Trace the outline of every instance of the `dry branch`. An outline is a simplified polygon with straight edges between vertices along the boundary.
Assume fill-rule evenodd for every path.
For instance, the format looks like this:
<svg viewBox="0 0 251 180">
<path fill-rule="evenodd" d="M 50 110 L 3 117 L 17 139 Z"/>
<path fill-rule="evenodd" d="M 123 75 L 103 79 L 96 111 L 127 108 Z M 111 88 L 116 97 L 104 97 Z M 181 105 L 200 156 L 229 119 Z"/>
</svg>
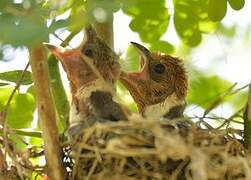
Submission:
<svg viewBox="0 0 251 180">
<path fill-rule="evenodd" d="M 47 57 L 44 49 L 42 45 L 34 47 L 31 48 L 30 53 L 31 58 L 30 60 L 35 89 L 37 100 L 38 113 L 41 126 L 43 133 L 42 135 L 43 137 L 45 149 L 45 155 L 47 164 L 48 172 L 49 177 L 53 180 L 59 180 L 64 179 L 65 171 L 63 167 L 62 160 L 62 150 L 60 146 L 58 131 L 56 124 L 56 115 L 50 87 L 49 82 L 49 78 L 47 61 Z"/>
</svg>

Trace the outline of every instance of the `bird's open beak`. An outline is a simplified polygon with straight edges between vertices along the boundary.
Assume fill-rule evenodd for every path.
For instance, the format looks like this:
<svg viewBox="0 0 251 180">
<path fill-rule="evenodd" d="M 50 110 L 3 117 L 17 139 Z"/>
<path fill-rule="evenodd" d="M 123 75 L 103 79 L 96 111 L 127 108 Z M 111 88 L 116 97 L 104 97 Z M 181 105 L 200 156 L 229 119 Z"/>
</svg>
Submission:
<svg viewBox="0 0 251 180">
<path fill-rule="evenodd" d="M 134 46 L 135 46 L 140 54 L 140 66 L 141 70 L 145 67 L 143 66 L 148 66 L 149 64 L 150 51 L 145 47 L 137 43 L 133 42 L 130 43 Z"/>
<path fill-rule="evenodd" d="M 127 74 L 128 75 L 121 78 L 126 78 L 131 80 L 129 81 L 140 80 L 147 80 L 149 77 L 149 70 L 150 56 L 150 51 L 148 49 L 141 45 L 137 43 L 133 42 L 130 43 L 135 46 L 139 52 L 140 54 L 140 68 L 139 72 L 135 72 Z"/>
<path fill-rule="evenodd" d="M 55 57 L 63 63 L 67 63 L 68 61 L 68 63 L 73 59 L 77 59 L 75 58 L 79 57 L 79 50 L 77 48 L 73 49 L 69 49 L 59 46 L 54 45 L 49 43 L 43 43 L 43 45 L 45 45 Z"/>
<path fill-rule="evenodd" d="M 137 43 L 133 42 L 130 43 L 135 46 L 139 52 L 140 54 L 140 70 L 139 72 L 125 73 L 126 72 L 121 73 L 120 79 L 122 83 L 129 91 L 135 100 L 137 104 L 139 104 L 141 95 L 142 94 L 141 92 L 143 89 L 144 84 L 145 82 L 146 84 L 150 77 L 149 72 L 149 66 L 151 58 L 151 54 L 149 50 L 143 46 Z M 139 109 L 141 109 L 140 106 Z"/>
<path fill-rule="evenodd" d="M 61 47 L 62 46 L 57 46 L 49 43 L 45 43 L 44 41 L 43 45 L 49 49 L 52 54 L 60 59 L 64 56 L 65 48 Z"/>
</svg>

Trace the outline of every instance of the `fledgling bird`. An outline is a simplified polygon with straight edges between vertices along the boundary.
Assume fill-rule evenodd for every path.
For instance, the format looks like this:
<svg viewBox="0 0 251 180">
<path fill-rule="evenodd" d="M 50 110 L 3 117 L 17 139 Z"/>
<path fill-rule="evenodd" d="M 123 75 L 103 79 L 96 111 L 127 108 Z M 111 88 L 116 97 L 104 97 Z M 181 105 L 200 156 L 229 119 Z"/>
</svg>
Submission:
<svg viewBox="0 0 251 180">
<path fill-rule="evenodd" d="M 85 127 L 92 124 L 97 121 L 104 121 L 109 120 L 111 121 L 126 120 L 126 116 L 123 110 L 119 104 L 113 101 L 112 91 L 114 87 L 114 82 L 119 79 L 120 73 L 120 65 L 118 61 L 118 57 L 113 50 L 108 47 L 104 41 L 99 38 L 96 32 L 91 25 L 90 25 L 85 28 L 85 35 L 83 41 L 78 48 L 68 49 L 62 47 L 58 47 L 47 43 L 45 44 L 49 49 L 61 62 L 69 80 L 71 89 L 72 99 L 70 114 L 70 126 L 68 130 L 69 137 L 75 137 L 80 134 Z M 93 70 L 89 64 L 93 65 L 101 76 L 101 79 Z"/>
<path fill-rule="evenodd" d="M 126 73 L 122 73 L 120 79 L 122 83 L 128 90 L 132 96 L 136 103 L 139 111 L 144 117 L 151 119 L 159 119 L 163 117 L 171 119 L 182 116 L 186 104 L 185 100 L 187 92 L 188 84 L 187 76 L 181 60 L 177 58 L 165 54 L 159 53 L 153 53 L 143 46 L 134 42 L 131 42 L 138 50 L 140 54 L 140 72 Z"/>
</svg>

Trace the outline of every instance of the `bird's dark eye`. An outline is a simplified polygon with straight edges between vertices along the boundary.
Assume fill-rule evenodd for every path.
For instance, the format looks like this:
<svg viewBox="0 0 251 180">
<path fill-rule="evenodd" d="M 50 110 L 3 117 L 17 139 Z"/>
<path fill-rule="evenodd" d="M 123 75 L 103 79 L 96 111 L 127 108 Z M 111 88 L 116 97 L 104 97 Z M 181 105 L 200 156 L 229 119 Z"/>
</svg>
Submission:
<svg viewBox="0 0 251 180">
<path fill-rule="evenodd" d="M 159 63 L 158 63 L 154 65 L 153 69 L 155 73 L 160 74 L 164 73 L 165 70 L 165 66 L 163 64 Z"/>
<path fill-rule="evenodd" d="M 84 50 L 84 54 L 89 57 L 93 57 L 94 53 L 92 49 L 91 48 L 87 48 Z"/>
</svg>

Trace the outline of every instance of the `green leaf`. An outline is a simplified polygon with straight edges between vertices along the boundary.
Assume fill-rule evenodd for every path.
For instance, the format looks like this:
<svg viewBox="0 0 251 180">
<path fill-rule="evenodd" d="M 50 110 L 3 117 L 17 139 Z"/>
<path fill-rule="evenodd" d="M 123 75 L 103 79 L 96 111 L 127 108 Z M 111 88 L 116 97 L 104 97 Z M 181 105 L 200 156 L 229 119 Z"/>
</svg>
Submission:
<svg viewBox="0 0 251 180">
<path fill-rule="evenodd" d="M 4 9 L 9 2 L 9 0 L 1 0 L 0 3 L 0 10 Z"/>
<path fill-rule="evenodd" d="M 243 8 L 245 4 L 245 0 L 228 0 L 229 5 L 230 3 L 231 8 L 235 10 L 239 10 Z"/>
<path fill-rule="evenodd" d="M 51 83 L 52 92 L 58 115 L 59 119 L 58 128 L 59 126 L 60 133 L 65 131 L 68 127 L 69 123 L 69 110 L 70 108 L 68 100 L 61 78 L 58 65 L 58 61 L 54 56 L 50 56 L 48 60 L 48 64 L 50 77 Z"/>
<path fill-rule="evenodd" d="M 125 62 L 124 60 L 122 63 L 122 70 L 127 71 L 135 71 L 139 70 L 139 54 L 135 47 L 134 46 L 130 44 L 127 49 L 126 54 Z"/>
<path fill-rule="evenodd" d="M 234 24 L 231 26 L 225 26 L 224 24 L 220 23 L 217 29 L 217 32 L 227 37 L 232 38 L 236 35 L 237 26 L 238 25 Z"/>
<path fill-rule="evenodd" d="M 0 41 L 1 41 L 6 44 L 10 44 L 14 46 L 20 46 L 24 45 L 29 46 L 34 45 L 34 43 L 40 43 L 48 40 L 49 32 L 46 23 L 46 18 L 43 17 L 46 15 L 46 11 L 40 7 L 37 7 L 40 5 L 33 6 L 32 4 L 34 3 L 31 3 L 30 11 L 24 8 L 23 4 L 19 4 L 13 3 L 12 2 L 11 7 L 14 8 L 17 13 L 22 13 L 25 15 L 15 15 L 8 13 L 1 13 L 0 16 L 0 32 L 1 36 L 0 37 Z"/>
<path fill-rule="evenodd" d="M 0 81 L 0 86 L 5 86 L 10 84 L 7 83 L 1 83 Z"/>
<path fill-rule="evenodd" d="M 210 0 L 209 3 L 208 10 L 208 14 L 209 18 L 213 21 L 219 21 L 223 19 L 226 14 L 227 10 L 227 0 Z"/>
<path fill-rule="evenodd" d="M 57 21 L 53 21 L 49 28 L 49 32 L 51 32 L 51 33 L 57 30 L 57 29 L 67 27 L 68 23 L 68 20 L 59 20 Z"/>
<path fill-rule="evenodd" d="M 30 127 L 31 123 L 33 119 L 33 113 L 35 109 L 35 101 L 33 97 L 29 94 L 19 94 L 15 96 L 14 102 L 15 103 L 11 104 L 11 107 L 7 117 L 8 119 L 8 123 L 11 127 L 16 128 L 26 128 Z"/>
<path fill-rule="evenodd" d="M 138 33 L 142 41 L 148 43 L 152 43 L 159 40 L 164 33 L 166 32 L 169 22 L 169 15 L 168 10 L 165 6 L 165 1 L 163 0 L 140 0 L 136 1 L 132 0 L 126 1 L 128 0 L 122 0 L 122 8 L 123 12 L 130 16 L 134 17 L 133 18 L 129 25 L 132 30 Z"/>
<path fill-rule="evenodd" d="M 150 47 L 150 50 L 153 51 L 157 51 L 162 52 L 168 54 L 170 54 L 174 52 L 174 46 L 168 42 L 166 41 L 157 41 L 153 43 L 152 43 Z"/>
<path fill-rule="evenodd" d="M 7 121 L 9 126 L 13 128 L 29 128 L 33 119 L 33 113 L 35 109 L 35 101 L 32 95 L 28 93 L 24 94 L 22 94 L 18 92 L 16 92 L 12 100 L 9 108 L 7 114 Z M 2 110 L 6 104 L 9 98 L 9 97 L 13 90 L 13 88 L 0 88 L 0 110 Z"/>
<path fill-rule="evenodd" d="M 79 31 L 88 23 L 89 19 L 89 18 L 84 10 L 80 8 L 79 8 L 72 10 L 70 15 L 68 19 L 69 22 L 68 29 L 73 32 L 77 32 Z"/>
<path fill-rule="evenodd" d="M 200 21 L 199 24 L 199 30 L 204 33 L 213 33 L 217 30 L 215 29 L 219 30 L 217 28 L 219 23 L 210 21 Z"/>
<path fill-rule="evenodd" d="M 161 9 L 163 10 L 159 10 L 161 13 L 162 14 L 160 18 L 157 13 L 156 16 L 147 17 L 143 14 L 136 17 L 131 21 L 130 25 L 129 25 L 132 30 L 139 33 L 140 37 L 143 42 L 151 43 L 156 41 L 160 39 L 162 35 L 166 32 L 169 22 L 169 15 L 167 11 L 168 10 Z"/>
<path fill-rule="evenodd" d="M 16 83 L 20 78 L 23 71 L 21 70 L 14 70 L 16 71 L 11 71 L 0 73 L 0 79 L 3 80 L 11 82 L 15 82 Z M 28 85 L 32 83 L 33 83 L 31 73 L 32 72 L 26 71 L 22 82 L 21 81 L 21 85 Z"/>
<path fill-rule="evenodd" d="M 248 96 L 248 95 L 247 91 L 243 91 L 245 92 L 239 92 L 236 94 L 228 98 L 228 101 L 233 108 L 237 110 L 243 107 L 244 107 L 244 106 L 246 103 Z"/>
<path fill-rule="evenodd" d="M 224 93 L 231 85 L 231 83 L 217 76 L 206 76 L 199 73 L 196 75 L 196 79 L 191 80 L 190 85 L 191 86 L 188 95 L 188 100 L 189 104 L 195 104 L 200 106 L 204 108 L 207 108 L 210 104 L 216 98 L 220 95 Z"/>
<path fill-rule="evenodd" d="M 132 0 L 121 0 L 122 2 L 122 9 L 124 13 L 129 15 L 135 17 L 142 14 L 145 14 L 147 17 L 156 15 L 156 13 L 160 8 L 165 7 L 165 0 L 136 0 L 138 1 Z"/>
<path fill-rule="evenodd" d="M 195 1 L 193 0 L 188 2 L 187 0 L 180 0 L 174 2 L 175 11 L 174 14 L 174 23 L 176 31 L 184 43 L 190 46 L 196 46 L 201 42 L 202 36 L 202 32 L 205 31 L 205 25 L 209 25 L 208 22 L 209 22 L 207 12 L 208 1 L 206 0 L 199 0 Z M 211 26 L 210 29 L 211 31 Z"/>
</svg>

